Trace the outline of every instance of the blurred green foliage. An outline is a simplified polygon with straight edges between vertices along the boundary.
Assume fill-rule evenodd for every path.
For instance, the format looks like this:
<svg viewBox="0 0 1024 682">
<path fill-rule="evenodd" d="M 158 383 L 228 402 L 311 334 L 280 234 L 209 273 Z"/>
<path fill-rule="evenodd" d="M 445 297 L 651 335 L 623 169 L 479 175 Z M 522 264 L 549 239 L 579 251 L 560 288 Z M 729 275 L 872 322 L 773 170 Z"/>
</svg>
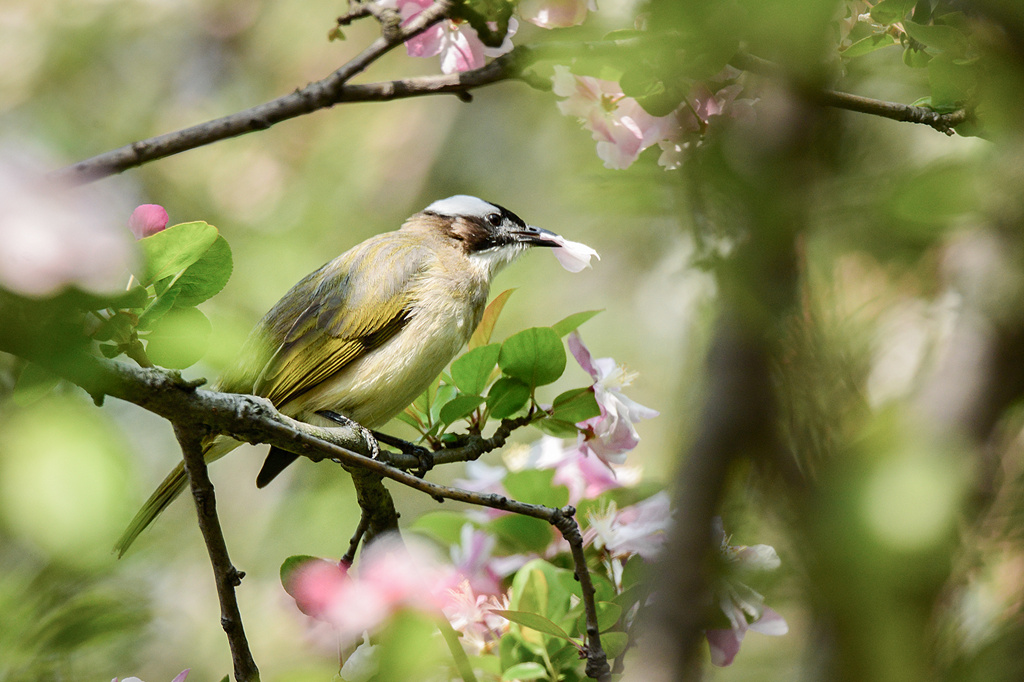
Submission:
<svg viewBox="0 0 1024 682">
<path fill-rule="evenodd" d="M 680 32 L 688 58 L 657 50 L 627 64 L 578 64 L 577 73 L 612 74 L 657 114 L 675 83 L 717 74 L 740 46 L 783 67 L 788 81 L 744 79 L 749 96 L 758 98 L 756 124 L 716 123 L 679 172 L 663 172 L 650 150 L 626 172 L 604 171 L 588 133 L 559 113 L 551 95 L 511 83 L 480 90 L 470 105 L 448 97 L 342 106 L 167 159 L 104 181 L 169 210 L 173 222 L 208 221 L 229 241 L 234 270 L 218 297 L 184 299 L 210 326 L 210 346 L 193 374 L 215 375 L 231 362 L 251 324 L 298 278 L 371 234 L 390 229 L 433 199 L 455 193 L 477 194 L 602 252 L 595 269 L 571 276 L 536 254 L 501 276 L 498 287 L 518 286 L 494 338 L 561 319 L 571 310 L 605 308 L 586 328 L 587 339 L 640 372 L 635 398 L 666 415 L 646 425 L 636 459 L 655 480 L 669 478 L 704 398 L 700 364 L 717 295 L 740 302 L 743 315 L 769 321 L 780 340 L 777 373 L 785 443 L 809 491 L 793 500 L 746 468 L 734 472 L 725 510 L 740 534 L 777 545 L 788 577 L 771 603 L 793 626 L 790 636 L 767 643 L 751 636 L 733 667 L 715 672 L 715 680 L 789 678 L 803 665 L 805 679 L 1012 680 L 1021 678 L 1021 459 L 1019 414 L 1000 415 L 998 436 L 981 443 L 921 421 L 914 402 L 931 370 L 965 341 L 951 332 L 968 309 L 987 334 L 1020 325 L 1024 167 L 1019 113 L 1024 107 L 1023 13 L 1012 0 L 977 3 L 889 0 L 875 4 L 813 0 L 652 1 L 646 23 Z M 20 360 L 2 355 L 0 369 L 0 680 L 101 679 L 135 674 L 154 682 L 192 666 L 194 679 L 219 679 L 229 668 L 203 551 L 187 505 L 179 505 L 126 561 L 116 565 L 106 549 L 147 491 L 177 455 L 167 425 L 122 404 L 95 409 L 85 396 Z M 61 164 L 254 105 L 324 76 L 360 50 L 375 34 L 372 24 L 353 24 L 343 41 L 327 42 L 339 2 L 164 2 L 10 2 L 0 9 L 0 147 L 30 143 Z M 308 465 L 257 496 L 251 485 L 260 457 L 249 450 L 217 466 L 214 475 L 234 562 L 248 573 L 239 595 L 264 679 L 328 679 L 336 670 L 329 636 L 312 664 L 303 622 L 282 598 L 276 572 L 284 556 L 341 554 L 359 514 L 344 474 Z M 929 128 L 811 106 L 799 93 L 824 86 L 947 112 L 969 101 L 977 114 L 949 138 Z M 389 631 L 386 679 L 407 679 L 448 655 L 436 638 L 421 652 L 402 643 L 435 627 L 412 616 Z M 569 37 L 596 38 L 632 22 L 633 4 L 608 2 Z M 400 48 L 372 67 L 366 81 L 437 72 L 436 61 L 409 59 Z M 504 545 L 535 550 L 551 536 L 523 518 L 493 524 Z M 553 639 L 529 635 L 502 645 L 530 677 Z M 525 474 L 511 483 L 527 501 L 563 493 Z M 466 362 L 451 373 L 460 390 L 482 396 L 483 377 Z M 47 328 L 69 308 L 56 301 L 48 317 L 1 320 L 10 329 Z M 570 618 L 564 579 L 554 595 L 540 611 Z M 434 503 L 402 494 L 398 504 L 410 522 Z M 422 520 L 427 531 L 450 541 L 457 518 Z M 536 598 L 540 577 L 527 570 L 519 599 Z M 160 360 L 186 366 L 199 356 L 171 348 Z M 549 38 L 541 30 L 523 25 L 516 43 Z M 580 383 L 579 374 L 555 382 L 553 396 Z M 167 317 L 167 339 L 191 322 Z M 844 36 L 844 19 L 870 16 Z M 492 361 L 516 377 L 514 360 Z"/>
</svg>

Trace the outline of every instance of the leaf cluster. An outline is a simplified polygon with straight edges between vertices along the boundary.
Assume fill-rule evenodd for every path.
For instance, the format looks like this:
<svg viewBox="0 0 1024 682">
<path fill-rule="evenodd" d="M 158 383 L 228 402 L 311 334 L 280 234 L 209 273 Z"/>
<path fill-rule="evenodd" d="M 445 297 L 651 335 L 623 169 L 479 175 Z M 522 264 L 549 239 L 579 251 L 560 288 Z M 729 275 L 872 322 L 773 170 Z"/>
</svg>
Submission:
<svg viewBox="0 0 1024 682">
<path fill-rule="evenodd" d="M 471 339 L 468 351 L 451 363 L 449 373 L 442 374 L 399 418 L 420 432 L 423 439 L 435 446 L 455 440 L 454 434 L 447 433 L 448 428 L 460 420 L 467 420 L 470 433 L 480 434 L 489 420 L 529 416 L 531 424 L 552 435 L 575 437 L 578 423 L 599 415 L 600 411 L 590 385 L 559 393 L 548 407 L 537 402 L 537 389 L 551 384 L 560 379 L 568 363 L 563 338 L 598 312 L 590 311 L 574 314 L 550 327 L 533 327 L 518 332 L 501 343 L 491 342 L 493 328 L 512 290 L 508 290 L 496 297 L 488 307 L 478 328 Z"/>
<path fill-rule="evenodd" d="M 981 65 L 981 50 L 975 36 L 975 27 L 965 13 L 952 4 L 927 0 L 883 0 L 870 9 L 870 21 L 865 20 L 858 23 L 850 33 L 852 44 L 841 52 L 844 57 L 855 58 L 895 44 L 900 44 L 903 49 L 903 63 L 912 68 L 927 69 L 930 94 L 913 103 L 941 113 L 949 113 L 970 104 L 976 97 Z"/>
<path fill-rule="evenodd" d="M 133 297 L 128 304 L 107 309 L 98 328 L 92 335 L 105 357 L 113 358 L 123 353 L 137 359 L 144 358 L 157 365 L 179 369 L 192 365 L 204 355 L 211 329 L 210 322 L 196 306 L 223 290 L 232 272 L 231 248 L 215 227 L 205 222 L 198 221 L 175 225 L 139 241 L 145 260 L 140 272 L 133 280 L 138 283 L 129 290 Z"/>
</svg>

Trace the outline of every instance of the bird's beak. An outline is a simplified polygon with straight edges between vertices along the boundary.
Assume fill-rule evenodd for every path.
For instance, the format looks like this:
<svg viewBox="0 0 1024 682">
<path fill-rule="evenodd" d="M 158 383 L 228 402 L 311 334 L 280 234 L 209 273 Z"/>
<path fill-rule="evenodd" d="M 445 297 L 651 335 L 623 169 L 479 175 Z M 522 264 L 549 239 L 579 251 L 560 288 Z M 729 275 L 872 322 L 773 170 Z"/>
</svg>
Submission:
<svg viewBox="0 0 1024 682">
<path fill-rule="evenodd" d="M 534 246 L 538 246 L 557 247 L 563 245 L 564 239 L 555 233 L 538 227 L 528 225 L 524 228 L 511 231 L 510 233 L 516 241 Z"/>
</svg>

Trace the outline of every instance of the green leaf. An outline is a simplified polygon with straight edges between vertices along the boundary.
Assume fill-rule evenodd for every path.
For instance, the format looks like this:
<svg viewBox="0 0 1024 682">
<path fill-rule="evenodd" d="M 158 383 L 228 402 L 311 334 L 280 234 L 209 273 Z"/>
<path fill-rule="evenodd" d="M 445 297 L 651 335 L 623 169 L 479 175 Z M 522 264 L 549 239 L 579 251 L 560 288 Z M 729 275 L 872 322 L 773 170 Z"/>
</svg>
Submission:
<svg viewBox="0 0 1024 682">
<path fill-rule="evenodd" d="M 149 293 L 145 287 L 136 285 L 124 293 L 110 299 L 107 305 L 102 307 L 109 307 L 117 309 L 129 309 L 140 308 L 146 305 L 149 299 Z"/>
<path fill-rule="evenodd" d="M 480 322 L 476 329 L 473 333 L 468 344 L 470 350 L 489 343 L 496 323 L 504 306 L 515 289 L 509 289 L 500 293 L 490 302 L 485 310 Z"/>
<path fill-rule="evenodd" d="M 888 25 L 902 21 L 913 8 L 918 0 L 883 0 L 870 9 L 870 16 L 877 22 L 884 25 Z"/>
<path fill-rule="evenodd" d="M 455 386 L 447 384 L 441 384 L 437 388 L 433 398 L 433 401 L 430 407 L 430 419 L 431 423 L 438 423 L 440 420 L 440 415 L 442 408 L 454 399 L 458 392 Z"/>
<path fill-rule="evenodd" d="M 510 473 L 504 478 L 504 487 L 511 496 L 517 500 L 531 504 L 537 504 L 552 507 L 561 507 L 569 503 L 569 489 L 563 485 L 553 485 L 552 480 L 555 473 L 555 469 L 528 469 Z"/>
<path fill-rule="evenodd" d="M 492 372 L 496 366 L 502 345 L 495 343 L 478 347 L 468 352 L 453 362 L 451 368 L 452 378 L 456 385 L 463 393 L 475 395 L 483 395 Z"/>
<path fill-rule="evenodd" d="M 174 275 L 198 261 L 217 239 L 218 233 L 216 228 L 204 222 L 192 222 L 175 225 L 138 241 L 145 258 L 145 266 L 140 281 L 145 286 L 169 276 Z"/>
<path fill-rule="evenodd" d="M 539 632 L 563 639 L 572 642 L 574 641 L 561 627 L 546 617 L 533 613 L 525 611 L 505 610 L 500 610 L 492 609 L 491 612 L 503 617 L 510 621 Z"/>
<path fill-rule="evenodd" d="M 233 266 L 231 248 L 222 236 L 218 236 L 208 250 L 194 263 L 186 269 L 174 284 L 172 288 L 180 291 L 174 304 L 179 307 L 189 307 L 198 305 L 221 291 L 228 281 L 232 273 Z"/>
<path fill-rule="evenodd" d="M 141 314 L 138 321 L 137 329 L 141 331 L 149 330 L 168 312 L 172 309 L 179 293 L 176 289 L 165 293 L 155 298 L 146 311 Z"/>
<path fill-rule="evenodd" d="M 597 613 L 598 629 L 602 633 L 615 626 L 618 622 L 622 613 L 622 607 L 612 602 L 604 601 L 600 601 L 595 604 Z"/>
<path fill-rule="evenodd" d="M 593 387 L 584 387 L 567 391 L 556 397 L 552 405 L 552 411 L 551 418 L 575 424 L 600 415 L 601 411 L 596 399 Z"/>
<path fill-rule="evenodd" d="M 549 585 L 543 560 L 533 560 L 524 566 L 514 575 L 510 595 L 510 605 L 514 610 L 525 611 L 539 615 L 546 616 L 549 610 Z"/>
<path fill-rule="evenodd" d="M 896 39 L 891 35 L 887 33 L 878 33 L 866 37 L 855 42 L 845 49 L 840 52 L 841 56 L 849 58 L 854 58 L 868 54 L 876 50 L 896 44 Z"/>
<path fill-rule="evenodd" d="M 924 50 L 918 50 L 908 46 L 903 52 L 902 59 L 906 66 L 913 68 L 925 68 L 933 57 Z"/>
<path fill-rule="evenodd" d="M 519 379 L 508 377 L 502 377 L 491 388 L 486 399 L 491 416 L 498 419 L 503 419 L 511 416 L 524 407 L 529 400 L 531 392 L 529 386 Z"/>
<path fill-rule="evenodd" d="M 939 223 L 945 223 L 952 219 L 972 212 L 980 208 L 980 190 L 978 173 L 970 163 L 953 163 L 933 164 L 920 172 L 897 180 L 887 203 L 887 207 L 891 215 L 900 222 L 929 226 Z M 931 227 L 927 235 L 932 238 Z"/>
<path fill-rule="evenodd" d="M 108 359 L 112 359 L 118 356 L 123 352 L 120 346 L 112 344 L 100 344 L 99 349 L 102 355 Z"/>
<path fill-rule="evenodd" d="M 508 375 L 522 380 L 531 388 L 552 383 L 560 377 L 566 367 L 566 355 L 560 336 L 551 327 L 534 327 L 522 331 L 510 337 L 502 344 L 498 362 L 503 372 Z"/>
<path fill-rule="evenodd" d="M 447 511 L 434 511 L 422 515 L 411 524 L 410 530 L 423 534 L 449 546 L 458 544 L 461 540 L 462 529 L 468 522 L 465 514 L 461 512 Z"/>
<path fill-rule="evenodd" d="M 559 337 L 563 337 L 575 330 L 584 323 L 604 311 L 602 310 L 593 310 L 575 313 L 566 317 L 552 326 L 553 329 Z"/>
<path fill-rule="evenodd" d="M 100 326 L 92 336 L 95 341 L 105 341 L 114 340 L 118 343 L 126 342 L 130 337 L 131 333 L 138 321 L 138 317 L 119 311 L 105 321 Z"/>
<path fill-rule="evenodd" d="M 904 27 L 908 35 L 915 40 L 937 51 L 946 52 L 961 58 L 966 53 L 968 46 L 968 37 L 958 30 L 950 26 L 938 24 L 925 25 L 912 22 L 904 22 Z"/>
<path fill-rule="evenodd" d="M 972 63 L 960 63 L 950 54 L 945 53 L 936 56 L 928 63 L 928 73 L 931 92 L 932 108 L 937 111 L 944 112 L 954 111 L 964 102 L 971 99 L 977 85 L 977 69 Z"/>
<path fill-rule="evenodd" d="M 212 327 L 205 315 L 196 308 L 175 308 L 154 324 L 148 338 L 146 349 L 148 357 L 157 365 L 168 368 L 182 369 L 190 366 L 199 360 L 205 352 Z"/>
<path fill-rule="evenodd" d="M 561 438 L 574 438 L 578 435 L 579 430 L 574 423 L 548 417 L 540 420 L 534 421 L 531 425 L 550 435 Z"/>
<path fill-rule="evenodd" d="M 542 664 L 535 662 L 522 662 L 514 665 L 505 670 L 502 674 L 502 680 L 510 681 L 517 680 L 525 680 L 546 679 L 548 676 L 548 671 Z"/>
<path fill-rule="evenodd" d="M 440 421 L 447 425 L 451 424 L 470 415 L 476 408 L 484 402 L 484 398 L 477 395 L 467 395 L 463 394 L 455 397 L 444 405 L 441 409 L 439 415 Z"/>
<path fill-rule="evenodd" d="M 613 659 L 622 655 L 625 651 L 628 645 L 629 638 L 627 633 L 621 632 L 608 632 L 600 635 L 601 645 L 609 659 Z"/>
<path fill-rule="evenodd" d="M 620 86 L 626 96 L 634 98 L 648 113 L 654 116 L 666 116 L 679 106 L 681 98 L 674 88 L 670 91 L 662 79 L 654 75 L 648 64 L 637 67 L 627 69 L 619 80 Z"/>
<path fill-rule="evenodd" d="M 508 515 L 491 520 L 487 525 L 488 529 L 495 534 L 509 553 L 542 553 L 550 543 L 552 538 L 551 526 L 545 521 L 536 518 L 517 515 Z"/>
<path fill-rule="evenodd" d="M 285 591 L 291 594 L 291 577 L 298 568 L 307 563 L 313 561 L 323 561 L 323 559 L 308 555 L 294 555 L 285 559 L 280 568 L 279 573 L 280 579 Z"/>
<path fill-rule="evenodd" d="M 44 397 L 54 389 L 60 381 L 60 377 L 35 363 L 29 362 L 23 368 L 18 377 L 12 392 L 11 397 L 15 405 L 26 406 L 34 403 Z"/>
<path fill-rule="evenodd" d="M 633 586 L 638 585 L 647 575 L 647 567 L 643 558 L 639 554 L 635 554 L 628 559 L 622 570 L 621 583 L 624 589 L 628 589 Z"/>
</svg>

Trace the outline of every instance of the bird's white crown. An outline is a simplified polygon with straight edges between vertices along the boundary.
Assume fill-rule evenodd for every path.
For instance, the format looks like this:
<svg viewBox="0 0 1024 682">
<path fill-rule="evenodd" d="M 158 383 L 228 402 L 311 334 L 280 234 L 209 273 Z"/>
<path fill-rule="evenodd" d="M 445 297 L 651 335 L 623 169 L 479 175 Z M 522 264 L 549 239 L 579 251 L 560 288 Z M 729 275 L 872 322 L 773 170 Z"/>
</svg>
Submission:
<svg viewBox="0 0 1024 682">
<path fill-rule="evenodd" d="M 493 204 L 479 198 L 467 195 L 457 195 L 436 201 L 426 207 L 423 211 L 451 217 L 462 216 L 471 216 L 483 218 L 496 211 L 500 213 L 501 209 Z"/>
</svg>

